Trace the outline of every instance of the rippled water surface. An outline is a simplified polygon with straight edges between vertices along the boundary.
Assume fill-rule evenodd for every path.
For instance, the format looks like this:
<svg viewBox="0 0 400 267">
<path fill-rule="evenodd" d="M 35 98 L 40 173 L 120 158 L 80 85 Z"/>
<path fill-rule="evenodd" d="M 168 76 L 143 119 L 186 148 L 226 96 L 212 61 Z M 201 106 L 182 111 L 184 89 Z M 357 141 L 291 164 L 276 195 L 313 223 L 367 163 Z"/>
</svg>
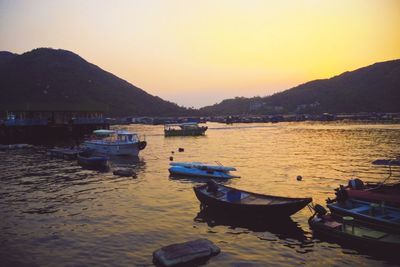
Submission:
<svg viewBox="0 0 400 267">
<path fill-rule="evenodd" d="M 394 158 L 400 154 L 400 125 L 381 124 L 383 125 L 295 123 L 265 124 L 243 124 L 228 125 L 208 123 L 209 129 L 204 137 L 163 137 L 163 126 L 134 125 L 121 127 L 146 135 L 148 146 L 140 155 L 139 160 L 126 158 L 114 159 L 113 165 L 133 165 L 137 173 L 137 178 L 116 177 L 110 172 L 100 172 L 82 169 L 75 162 L 47 158 L 44 148 L 0 152 L 0 266 L 152 266 L 152 252 L 162 246 L 201 237 L 210 239 L 222 249 L 222 253 L 208 261 L 207 266 L 266 266 L 320 265 L 353 266 L 358 265 L 383 266 L 397 263 L 390 260 L 364 254 L 352 249 L 314 239 L 306 221 L 312 213 L 306 208 L 294 215 L 291 220 L 276 226 L 263 221 L 241 224 L 200 213 L 199 204 L 191 188 L 197 184 L 196 180 L 170 178 L 168 171 L 169 157 L 173 154 L 174 161 L 194 161 L 219 162 L 237 167 L 241 178 L 228 181 L 227 185 L 261 193 L 298 197 L 312 196 L 315 203 L 324 203 L 325 198 L 334 196 L 333 189 L 351 177 L 358 177 L 364 180 L 381 181 L 388 175 L 388 167 L 371 165 L 372 160 L 380 158 Z M 394 169 L 393 176 L 398 179 L 400 175 L 399 169 Z M 303 175 L 303 181 L 296 181 L 297 175 Z M 177 152 L 179 147 L 185 148 L 184 152 Z"/>
</svg>

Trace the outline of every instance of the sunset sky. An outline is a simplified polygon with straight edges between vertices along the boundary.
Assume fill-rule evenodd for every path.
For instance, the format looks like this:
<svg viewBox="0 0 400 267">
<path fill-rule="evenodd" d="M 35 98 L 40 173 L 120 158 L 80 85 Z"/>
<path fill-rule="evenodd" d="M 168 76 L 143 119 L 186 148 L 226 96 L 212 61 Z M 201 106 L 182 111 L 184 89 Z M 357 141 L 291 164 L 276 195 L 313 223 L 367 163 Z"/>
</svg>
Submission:
<svg viewBox="0 0 400 267">
<path fill-rule="evenodd" d="M 292 0 L 259 0 L 196 1 L 152 0 L 134 1 L 68 0 L 64 1 L 48 0 L 0 0 L 0 50 L 22 53 L 40 47 L 62 48 L 73 51 L 87 60 L 143 89 L 148 92 L 181 105 L 198 107 L 217 103 L 223 99 L 238 96 L 265 96 L 317 78 L 326 78 L 377 62 L 400 58 L 400 0 Z"/>
</svg>

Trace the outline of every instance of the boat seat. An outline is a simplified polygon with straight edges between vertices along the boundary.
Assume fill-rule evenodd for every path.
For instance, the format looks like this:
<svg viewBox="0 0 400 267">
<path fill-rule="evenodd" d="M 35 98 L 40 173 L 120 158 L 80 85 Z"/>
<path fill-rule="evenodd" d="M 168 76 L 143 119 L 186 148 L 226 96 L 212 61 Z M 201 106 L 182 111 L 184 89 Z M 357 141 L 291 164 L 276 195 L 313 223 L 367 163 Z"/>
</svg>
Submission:
<svg viewBox="0 0 400 267">
<path fill-rule="evenodd" d="M 255 196 L 249 195 L 246 197 L 241 199 L 240 202 L 242 204 L 251 204 L 255 205 L 259 204 L 260 205 L 270 204 L 274 201 L 273 200 L 261 198 Z"/>
<path fill-rule="evenodd" d="M 367 231 L 362 234 L 363 237 L 365 237 L 373 239 L 380 239 L 386 236 L 388 234 L 383 232 L 371 230 L 369 231 Z"/>
</svg>

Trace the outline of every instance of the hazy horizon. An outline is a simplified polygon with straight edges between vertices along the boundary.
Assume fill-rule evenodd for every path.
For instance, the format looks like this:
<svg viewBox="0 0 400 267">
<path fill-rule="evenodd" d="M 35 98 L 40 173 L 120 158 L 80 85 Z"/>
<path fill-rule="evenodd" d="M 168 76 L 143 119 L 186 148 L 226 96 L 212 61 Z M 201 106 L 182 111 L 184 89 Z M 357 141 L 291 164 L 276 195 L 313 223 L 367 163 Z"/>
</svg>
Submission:
<svg viewBox="0 0 400 267">
<path fill-rule="evenodd" d="M 248 97 L 269 95 L 315 79 L 327 78 L 379 62 L 400 58 L 400 1 L 391 0 L 341 1 L 328 2 L 311 0 L 295 1 L 203 1 L 117 1 L 113 2 L 101 1 L 16 1 L 0 0 L 0 49 L 20 54 L 39 47 L 47 47 L 70 50 L 92 63 L 141 88 L 151 94 L 187 107 L 200 107 L 217 103 L 224 99 L 240 96 Z"/>
</svg>

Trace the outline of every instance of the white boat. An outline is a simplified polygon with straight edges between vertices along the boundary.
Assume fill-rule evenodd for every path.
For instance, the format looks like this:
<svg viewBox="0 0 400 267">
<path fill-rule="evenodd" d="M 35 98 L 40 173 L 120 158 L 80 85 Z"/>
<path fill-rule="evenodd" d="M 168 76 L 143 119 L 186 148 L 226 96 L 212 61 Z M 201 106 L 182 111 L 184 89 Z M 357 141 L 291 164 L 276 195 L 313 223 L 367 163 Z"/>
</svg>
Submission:
<svg viewBox="0 0 400 267">
<path fill-rule="evenodd" d="M 197 162 L 171 162 L 170 165 L 173 166 L 180 166 L 193 168 L 206 169 L 218 171 L 228 172 L 231 171 L 236 171 L 236 168 L 227 166 L 219 165 L 210 165 L 205 163 Z"/>
<path fill-rule="evenodd" d="M 127 156 L 138 156 L 140 150 L 142 150 L 146 147 L 147 143 L 146 141 L 141 141 L 136 133 L 134 133 L 127 131 L 101 130 L 95 130 L 94 132 L 95 138 L 84 142 L 85 147 L 92 150 L 106 155 Z"/>
<path fill-rule="evenodd" d="M 223 179 L 239 178 L 240 176 L 233 175 L 229 172 L 234 170 L 235 172 L 236 168 L 227 166 L 217 165 L 211 165 L 203 163 L 197 162 L 190 162 L 186 163 L 182 162 L 173 162 L 169 164 L 172 166 L 169 168 L 169 172 L 173 175 L 180 175 L 198 177 L 214 178 Z"/>
</svg>

